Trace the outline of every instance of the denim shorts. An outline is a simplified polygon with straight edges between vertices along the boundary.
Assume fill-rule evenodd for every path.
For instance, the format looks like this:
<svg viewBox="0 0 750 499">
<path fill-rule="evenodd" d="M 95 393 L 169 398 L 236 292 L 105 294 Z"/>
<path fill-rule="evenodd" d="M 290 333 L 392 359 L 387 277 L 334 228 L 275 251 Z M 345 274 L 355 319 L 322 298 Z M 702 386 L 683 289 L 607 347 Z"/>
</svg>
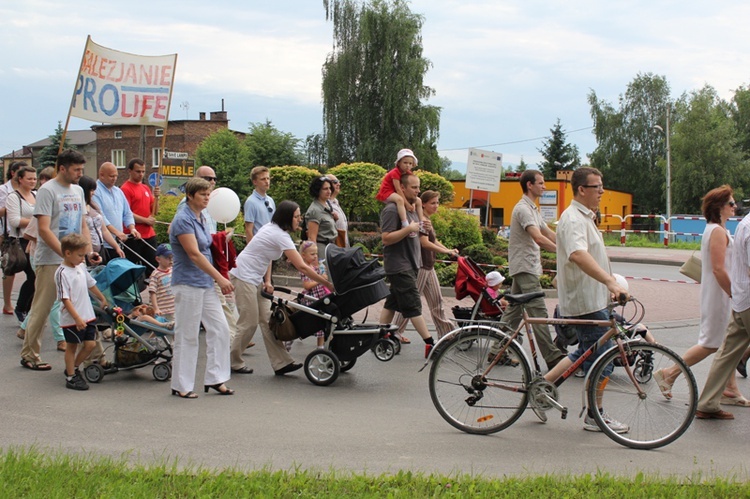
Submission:
<svg viewBox="0 0 750 499">
<path fill-rule="evenodd" d="M 597 326 L 571 325 L 570 327 L 574 329 L 579 342 L 577 350 L 569 354 L 568 358 L 574 362 L 580 358 L 590 346 L 596 343 L 609 329 L 609 327 Z M 598 349 L 583 363 L 582 367 L 587 374 L 591 366 L 602 353 L 614 346 L 614 342 L 610 339 L 602 347 Z M 588 320 L 609 320 L 609 312 L 606 308 L 599 311 L 579 316 L 565 318 L 569 319 Z M 612 372 L 614 366 L 610 365 L 605 370 L 604 375 L 609 376 Z"/>
</svg>

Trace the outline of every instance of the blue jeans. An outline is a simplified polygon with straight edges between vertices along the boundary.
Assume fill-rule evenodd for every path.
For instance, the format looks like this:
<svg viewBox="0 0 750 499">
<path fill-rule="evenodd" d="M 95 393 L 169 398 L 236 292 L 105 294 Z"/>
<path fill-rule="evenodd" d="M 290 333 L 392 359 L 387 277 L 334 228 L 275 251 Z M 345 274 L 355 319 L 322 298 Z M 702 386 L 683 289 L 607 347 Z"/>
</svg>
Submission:
<svg viewBox="0 0 750 499">
<path fill-rule="evenodd" d="M 575 325 L 570 327 L 574 328 L 579 341 L 578 349 L 568 355 L 569 359 L 574 362 L 580 358 L 590 346 L 596 343 L 609 329 L 609 327 L 599 326 L 593 326 Z M 601 354 L 614 345 L 613 341 L 609 339 L 602 347 L 598 349 L 583 363 L 582 367 L 587 374 L 591 366 Z M 593 313 L 572 317 L 565 317 L 569 319 L 588 320 L 609 320 L 609 312 L 606 308 Z M 605 369 L 604 376 L 609 376 L 613 370 L 613 365 L 610 365 Z"/>
</svg>

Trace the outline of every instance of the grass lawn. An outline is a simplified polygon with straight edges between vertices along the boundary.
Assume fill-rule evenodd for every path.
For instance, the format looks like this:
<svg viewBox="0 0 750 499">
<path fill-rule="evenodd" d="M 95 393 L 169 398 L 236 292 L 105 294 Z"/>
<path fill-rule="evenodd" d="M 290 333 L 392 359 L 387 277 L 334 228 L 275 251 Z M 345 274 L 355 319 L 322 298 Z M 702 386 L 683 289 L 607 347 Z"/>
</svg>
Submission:
<svg viewBox="0 0 750 499">
<path fill-rule="evenodd" d="M 45 455 L 34 449 L 3 449 L 0 459 L 0 497 L 7 498 L 134 497 L 138 498 L 173 497 L 187 498 L 200 497 L 321 497 L 340 498 L 363 497 L 416 497 L 527 498 L 544 497 L 565 498 L 611 498 L 646 497 L 650 498 L 707 497 L 749 497 L 750 483 L 715 478 L 704 480 L 700 477 L 681 480 L 639 475 L 634 478 L 618 478 L 598 473 L 582 476 L 536 476 L 516 478 L 490 479 L 479 476 L 461 475 L 449 476 L 414 474 L 410 472 L 377 475 L 357 474 L 332 470 L 319 472 L 295 469 L 284 471 L 261 470 L 248 473 L 232 470 L 186 469 L 176 463 L 149 466 L 135 465 L 123 460 L 76 455 Z"/>
</svg>

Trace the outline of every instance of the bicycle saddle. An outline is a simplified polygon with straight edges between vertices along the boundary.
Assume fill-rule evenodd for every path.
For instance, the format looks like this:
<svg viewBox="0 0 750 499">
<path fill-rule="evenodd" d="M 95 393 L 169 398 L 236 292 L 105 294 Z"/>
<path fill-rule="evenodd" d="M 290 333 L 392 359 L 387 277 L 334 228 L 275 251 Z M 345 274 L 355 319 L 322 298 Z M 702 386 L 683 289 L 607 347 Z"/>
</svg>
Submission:
<svg viewBox="0 0 750 499">
<path fill-rule="evenodd" d="M 537 292 L 528 293 L 520 294 L 506 294 L 503 296 L 511 305 L 524 304 L 534 299 L 542 297 L 543 298 L 546 294 L 542 291 Z"/>
</svg>

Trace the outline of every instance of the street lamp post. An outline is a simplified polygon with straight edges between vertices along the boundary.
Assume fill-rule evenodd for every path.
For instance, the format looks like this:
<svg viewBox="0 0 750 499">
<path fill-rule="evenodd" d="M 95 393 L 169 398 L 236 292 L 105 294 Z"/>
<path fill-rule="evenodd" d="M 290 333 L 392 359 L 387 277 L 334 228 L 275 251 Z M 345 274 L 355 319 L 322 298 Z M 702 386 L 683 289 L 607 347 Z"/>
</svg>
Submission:
<svg viewBox="0 0 750 499">
<path fill-rule="evenodd" d="M 654 125 L 653 128 L 658 131 L 664 134 L 666 143 L 666 160 L 667 164 L 666 169 L 666 217 L 668 222 L 671 217 L 671 162 L 670 139 L 670 108 L 667 106 L 666 115 L 666 131 L 659 125 Z"/>
</svg>

